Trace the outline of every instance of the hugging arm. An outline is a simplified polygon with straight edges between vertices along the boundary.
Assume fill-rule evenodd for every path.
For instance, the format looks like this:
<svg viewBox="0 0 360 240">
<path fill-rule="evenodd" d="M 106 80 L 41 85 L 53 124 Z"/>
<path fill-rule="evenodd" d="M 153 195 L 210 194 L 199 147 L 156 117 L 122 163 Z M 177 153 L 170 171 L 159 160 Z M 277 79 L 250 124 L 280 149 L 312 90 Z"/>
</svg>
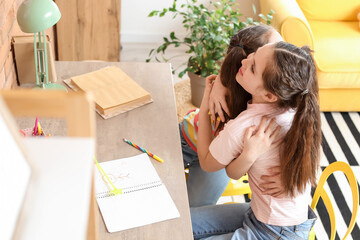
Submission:
<svg viewBox="0 0 360 240">
<path fill-rule="evenodd" d="M 270 123 L 267 125 L 267 118 L 263 117 L 258 128 L 254 126 L 247 128 L 244 134 L 244 147 L 242 152 L 239 157 L 232 161 L 226 168 L 227 173 L 230 178 L 237 179 L 241 178 L 248 170 L 258 157 L 272 148 L 276 147 L 280 143 L 273 143 L 280 130 L 280 126 L 276 126 L 275 119 L 271 119 Z"/>
<path fill-rule="evenodd" d="M 230 178 L 237 179 L 241 178 L 250 168 L 256 159 L 262 154 L 274 147 L 278 147 L 281 142 L 282 141 L 273 143 L 280 130 L 280 126 L 276 126 L 274 118 L 271 120 L 267 127 L 267 119 L 263 117 L 258 128 L 258 130 L 255 134 L 256 126 L 252 126 L 247 129 L 244 135 L 244 147 L 243 151 L 240 156 L 231 162 L 226 168 L 227 173 Z M 263 183 L 259 185 L 263 190 L 262 194 L 266 195 L 270 195 L 274 197 L 278 197 L 284 194 L 284 188 L 281 179 L 280 170 L 280 166 L 268 169 L 271 174 L 261 176 Z"/>
<path fill-rule="evenodd" d="M 209 96 L 212 89 L 214 79 L 216 78 L 216 75 L 212 75 L 206 78 L 206 84 L 204 94 L 200 108 L 199 115 L 198 139 L 197 142 L 197 151 L 201 168 L 205 171 L 210 172 L 214 172 L 219 170 L 225 167 L 225 165 L 220 164 L 212 155 L 209 150 L 209 146 L 213 139 L 213 136 L 208 114 L 209 110 Z"/>
</svg>

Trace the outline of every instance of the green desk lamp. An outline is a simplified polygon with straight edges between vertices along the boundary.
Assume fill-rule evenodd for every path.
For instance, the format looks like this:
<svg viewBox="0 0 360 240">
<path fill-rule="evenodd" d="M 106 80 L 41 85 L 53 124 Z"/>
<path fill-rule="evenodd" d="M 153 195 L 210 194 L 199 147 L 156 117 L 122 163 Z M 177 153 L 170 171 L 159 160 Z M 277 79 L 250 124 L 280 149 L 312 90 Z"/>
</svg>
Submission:
<svg viewBox="0 0 360 240">
<path fill-rule="evenodd" d="M 25 0 L 19 7 L 17 14 L 17 20 L 20 27 L 23 32 L 30 33 L 34 33 L 34 50 L 35 62 L 36 82 L 38 88 L 49 89 L 61 89 L 66 90 L 65 86 L 55 83 L 49 83 L 48 73 L 47 52 L 45 30 L 51 27 L 57 23 L 61 17 L 61 14 L 56 4 L 51 0 Z M 37 35 L 39 40 L 37 42 Z"/>
</svg>

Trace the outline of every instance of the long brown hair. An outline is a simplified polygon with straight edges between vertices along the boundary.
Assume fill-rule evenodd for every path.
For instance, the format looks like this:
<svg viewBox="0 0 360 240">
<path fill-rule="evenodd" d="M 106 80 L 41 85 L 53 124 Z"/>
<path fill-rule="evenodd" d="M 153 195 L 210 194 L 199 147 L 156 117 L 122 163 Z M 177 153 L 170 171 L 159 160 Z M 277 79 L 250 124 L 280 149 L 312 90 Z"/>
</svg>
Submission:
<svg viewBox="0 0 360 240">
<path fill-rule="evenodd" d="M 238 116 L 242 111 L 246 110 L 247 103 L 251 98 L 251 94 L 245 91 L 241 85 L 237 83 L 235 78 L 238 71 L 241 66 L 241 61 L 247 57 L 250 54 L 254 52 L 260 47 L 268 43 L 272 31 L 276 31 L 272 27 L 265 25 L 257 25 L 255 26 L 250 26 L 242 29 L 236 34 L 232 36 L 226 56 L 221 67 L 220 76 L 222 84 L 229 90 L 229 94 L 226 99 L 227 105 L 229 106 L 230 116 L 225 113 L 225 122 Z M 225 123 L 220 121 L 217 131 L 220 131 L 223 127 Z"/>
<path fill-rule="evenodd" d="M 277 96 L 279 106 L 283 108 L 291 108 L 296 110 L 296 112 L 290 129 L 287 133 L 280 148 L 281 176 L 285 191 L 291 196 L 295 195 L 297 190 L 302 193 L 309 181 L 314 186 L 316 181 L 316 172 L 318 168 L 320 159 L 321 129 L 320 112 L 318 102 L 318 91 L 319 91 L 315 65 L 312 57 L 310 48 L 306 46 L 299 48 L 289 43 L 284 42 L 280 42 L 274 45 L 273 61 L 265 67 L 263 74 L 264 84 L 264 88 Z"/>
</svg>

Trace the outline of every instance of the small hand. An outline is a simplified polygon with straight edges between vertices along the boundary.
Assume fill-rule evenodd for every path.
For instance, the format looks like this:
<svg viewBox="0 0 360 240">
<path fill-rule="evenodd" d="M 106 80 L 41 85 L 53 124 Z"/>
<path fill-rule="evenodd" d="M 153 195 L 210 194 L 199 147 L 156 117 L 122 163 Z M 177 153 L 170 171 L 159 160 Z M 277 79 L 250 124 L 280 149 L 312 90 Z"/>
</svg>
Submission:
<svg viewBox="0 0 360 240">
<path fill-rule="evenodd" d="M 214 74 L 212 75 L 211 75 L 207 77 L 206 77 L 205 81 L 206 79 L 205 87 L 205 91 L 209 91 L 208 92 L 210 96 L 210 92 L 212 91 L 213 84 L 215 80 L 217 77 L 218 76 Z"/>
<path fill-rule="evenodd" d="M 214 81 L 213 87 L 209 98 L 209 107 L 210 111 L 213 121 L 215 121 L 215 115 L 217 112 L 222 122 L 226 121 L 224 115 L 223 111 L 225 111 L 230 117 L 230 112 L 226 102 L 226 95 L 228 95 L 228 89 L 222 85 L 221 80 L 219 74 Z"/>
<path fill-rule="evenodd" d="M 209 96 L 212 90 L 213 84 L 213 82 L 217 76 L 218 75 L 211 75 L 207 77 L 206 76 L 205 83 L 205 88 L 201 104 L 200 109 L 201 109 L 208 112 L 209 108 Z"/>
<path fill-rule="evenodd" d="M 258 130 L 256 132 L 256 126 L 252 126 L 248 128 L 245 132 L 244 137 L 244 147 L 243 152 L 245 152 L 256 159 L 261 155 L 266 152 L 273 148 L 278 146 L 281 142 L 279 141 L 275 143 L 274 142 L 281 128 L 280 126 L 276 126 L 275 118 L 271 119 L 270 123 L 267 125 L 267 117 L 262 117 Z"/>
<path fill-rule="evenodd" d="M 261 192 L 265 195 L 270 195 L 274 197 L 280 197 L 284 195 L 284 190 L 281 179 L 280 171 L 280 167 L 274 167 L 269 169 L 270 173 L 270 175 L 265 175 L 261 176 L 261 180 L 265 181 L 263 183 L 259 185 L 261 187 L 259 188 L 265 189 Z"/>
</svg>

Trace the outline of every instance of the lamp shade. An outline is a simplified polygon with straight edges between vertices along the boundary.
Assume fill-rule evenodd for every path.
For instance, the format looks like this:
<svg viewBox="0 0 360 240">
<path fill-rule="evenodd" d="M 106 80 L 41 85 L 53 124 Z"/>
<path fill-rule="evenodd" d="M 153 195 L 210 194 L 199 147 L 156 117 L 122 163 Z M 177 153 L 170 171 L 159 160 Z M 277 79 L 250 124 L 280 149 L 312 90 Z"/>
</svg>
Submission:
<svg viewBox="0 0 360 240">
<path fill-rule="evenodd" d="M 17 14 L 17 20 L 20 27 L 23 32 L 30 33 L 34 33 L 42 31 L 51 27 L 57 23 L 61 17 L 61 14 L 57 5 L 51 0 L 25 0 L 19 7 Z"/>
</svg>

